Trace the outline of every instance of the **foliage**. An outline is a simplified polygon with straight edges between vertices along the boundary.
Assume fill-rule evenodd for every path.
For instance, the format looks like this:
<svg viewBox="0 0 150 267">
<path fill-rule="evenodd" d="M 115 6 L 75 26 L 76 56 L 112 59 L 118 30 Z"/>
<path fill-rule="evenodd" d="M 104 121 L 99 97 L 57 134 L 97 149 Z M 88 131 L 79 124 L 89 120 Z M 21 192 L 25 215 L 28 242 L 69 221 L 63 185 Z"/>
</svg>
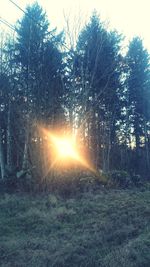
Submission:
<svg viewBox="0 0 150 267">
<path fill-rule="evenodd" d="M 142 185 L 143 185 L 143 180 L 141 176 L 137 174 L 134 174 L 131 176 L 133 184 L 137 186 L 138 187 Z"/>
<path fill-rule="evenodd" d="M 9 176 L 4 179 L 0 179 L 0 192 L 3 193 L 27 192 L 30 193 L 42 193 L 47 194 L 48 192 L 57 194 L 65 198 L 73 196 L 78 196 L 78 194 L 88 192 L 94 193 L 101 189 L 102 190 L 115 189 L 113 188 L 120 189 L 126 189 L 131 188 L 129 189 L 138 188 L 146 188 L 146 182 L 141 176 L 136 174 L 132 174 L 132 175 L 125 171 L 119 171 L 115 170 L 106 173 L 102 172 L 98 174 L 94 175 L 88 172 L 80 171 L 76 171 L 72 172 L 70 171 L 62 173 L 53 173 L 51 172 L 48 176 L 43 179 L 39 177 L 33 177 L 30 171 L 23 171 L 16 174 L 18 175 Z M 57 200 L 54 195 L 50 195 L 47 204 L 49 206 L 57 206 Z"/>
<path fill-rule="evenodd" d="M 150 108 L 150 87 L 149 56 L 148 52 L 144 47 L 142 41 L 139 37 L 135 37 L 129 44 L 129 49 L 126 56 L 127 65 L 127 69 L 126 74 L 127 74 L 126 85 L 127 89 L 126 102 L 126 113 L 128 126 L 128 130 L 130 133 L 130 138 L 129 143 L 134 142 L 131 140 L 134 140 L 136 151 L 135 169 L 139 172 L 141 168 L 141 152 L 143 145 L 147 149 L 147 153 L 145 153 L 145 160 L 147 163 L 145 167 L 145 173 L 149 172 L 149 149 L 147 131 L 149 131 L 150 111 L 149 106 Z"/>
<path fill-rule="evenodd" d="M 57 33 L 56 29 L 50 29 L 50 24 L 45 13 L 37 2 L 27 6 L 24 15 L 16 25 L 17 33 L 9 38 L 2 38 L 0 50 L 2 65 L 0 73 L 0 177 L 7 180 L 2 182 L 11 191 L 15 190 L 30 191 L 31 189 L 45 191 L 50 188 L 58 188 L 61 183 L 62 191 L 67 192 L 93 190 L 99 181 L 91 176 L 82 177 L 73 176 L 67 180 L 51 175 L 45 179 L 42 178 L 52 164 L 53 158 L 49 141 L 40 129 L 44 127 L 60 134 L 75 134 L 79 144 L 79 149 L 88 159 L 95 170 L 101 169 L 107 175 L 102 175 L 101 180 L 106 184 L 109 180 L 109 186 L 113 186 L 126 188 L 133 184 L 137 186 L 141 185 L 141 176 L 149 180 L 150 166 L 150 81 L 149 56 L 148 52 L 144 47 L 141 39 L 136 37 L 130 42 L 126 55 L 122 55 L 122 35 L 115 31 L 110 31 L 94 11 L 89 21 L 78 34 L 76 46 L 67 49 L 62 33 Z M 29 175 L 16 179 L 21 172 L 31 169 Z M 109 170 L 116 170 L 110 174 Z M 130 173 L 131 177 L 126 172 Z"/>
<path fill-rule="evenodd" d="M 76 87 L 76 91 L 79 92 L 77 106 L 80 105 L 79 114 L 83 114 L 80 120 L 79 126 L 84 123 L 85 130 L 88 134 L 84 141 L 85 144 L 90 144 L 89 149 L 92 156 L 92 160 L 94 163 L 99 161 L 101 153 L 104 155 L 101 164 L 103 169 L 109 169 L 109 156 L 107 157 L 109 148 L 108 143 L 114 143 L 116 139 L 116 123 L 119 117 L 121 106 L 118 92 L 121 88 L 120 75 L 120 48 L 121 36 L 116 32 L 109 32 L 96 14 L 94 12 L 88 24 L 84 27 L 79 36 L 75 57 L 73 58 L 74 66 L 75 80 L 77 80 Z M 98 163 L 96 167 L 100 167 Z"/>
<path fill-rule="evenodd" d="M 121 171 L 115 170 L 113 171 L 112 171 L 105 173 L 102 174 L 102 180 L 106 182 L 105 183 L 106 187 L 113 188 L 124 188 L 124 189 L 136 187 L 140 187 L 144 185 L 143 180 L 141 176 L 137 174 L 129 174 L 129 173 L 125 171 Z"/>
<path fill-rule="evenodd" d="M 0 179 L 0 192 L 3 193 L 7 193 L 24 192 L 34 192 L 36 189 L 38 181 L 32 177 L 31 172 L 28 170 L 24 171 L 16 172 L 10 174 L 5 177 L 5 179 Z"/>
<path fill-rule="evenodd" d="M 128 188 L 131 184 L 131 178 L 129 174 L 127 172 L 123 171 L 112 171 L 107 174 L 108 176 L 108 186 L 113 187 L 113 186 L 117 187 Z"/>
<path fill-rule="evenodd" d="M 63 33 L 57 34 L 56 29 L 50 30 L 46 14 L 37 2 L 27 7 L 23 16 L 17 24 L 17 37 L 6 38 L 6 42 L 1 41 L 0 54 L 1 63 L 0 74 L 0 216 L 0 266 L 5 267 L 17 266 L 22 267 L 30 266 L 35 267 L 51 266 L 56 267 L 89 267 L 93 266 L 110 267 L 150 267 L 150 237 L 149 233 L 150 197 L 150 184 L 144 181 L 149 178 L 150 168 L 150 80 L 149 55 L 140 38 L 136 37 L 130 42 L 127 53 L 124 57 L 121 52 L 121 46 L 122 36 L 115 31 L 109 31 L 95 12 L 79 34 L 76 47 L 67 50 L 63 42 Z M 97 171 L 94 175 L 87 171 L 73 166 L 68 170 L 59 170 L 51 168 L 50 172 L 45 176 L 54 160 L 51 156 L 51 147 L 39 130 L 39 125 L 64 134 L 76 132 L 81 150 L 87 157 Z"/>
</svg>

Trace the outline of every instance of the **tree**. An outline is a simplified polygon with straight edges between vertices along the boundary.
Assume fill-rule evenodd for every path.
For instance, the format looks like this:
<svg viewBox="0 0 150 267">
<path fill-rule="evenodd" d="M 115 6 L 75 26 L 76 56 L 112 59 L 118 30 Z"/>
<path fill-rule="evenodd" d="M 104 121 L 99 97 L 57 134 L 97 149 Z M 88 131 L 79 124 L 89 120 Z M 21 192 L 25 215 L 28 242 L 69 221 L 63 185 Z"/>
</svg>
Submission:
<svg viewBox="0 0 150 267">
<path fill-rule="evenodd" d="M 137 158 L 136 163 L 136 167 L 140 166 L 138 162 L 141 162 L 141 148 L 144 147 L 145 149 L 145 153 L 146 157 L 145 157 L 148 167 L 150 163 L 149 158 L 148 140 L 150 121 L 150 78 L 149 59 L 149 55 L 147 51 L 143 46 L 142 40 L 138 37 L 135 37 L 130 43 L 128 52 L 126 57 L 128 66 L 127 79 L 127 110 L 129 118 L 130 136 L 131 134 L 132 143 L 136 149 L 136 156 Z"/>
<path fill-rule="evenodd" d="M 8 58 L 6 57 L 5 52 L 6 46 L 5 41 L 6 35 L 5 37 L 4 33 L 1 33 L 0 55 L 1 66 L 0 71 L 0 162 L 1 176 L 3 179 L 6 175 L 6 171 L 7 157 L 9 152 L 8 151 L 7 143 L 8 141 L 7 137 L 8 129 L 8 123 L 7 125 L 8 119 L 7 121 L 8 116 L 9 104 L 8 104 L 10 100 L 10 87 L 11 89 L 9 77 L 10 71 L 8 62 Z"/>
<path fill-rule="evenodd" d="M 31 157 L 29 157 L 29 149 L 32 154 L 31 146 L 35 145 L 34 150 L 37 150 L 38 146 L 41 146 L 40 137 L 38 136 L 37 125 L 42 122 L 54 128 L 58 123 L 63 124 L 62 119 L 64 120 L 64 115 L 62 100 L 63 94 L 61 78 L 61 74 L 63 71 L 63 53 L 60 51 L 62 38 L 62 34 L 56 34 L 56 30 L 49 31 L 49 24 L 47 20 L 46 15 L 38 4 L 34 3 L 32 6 L 28 6 L 22 19 L 18 22 L 17 31 L 17 37 L 15 41 L 15 45 L 10 43 L 8 46 L 8 56 L 13 52 L 13 57 L 10 57 L 9 63 L 9 67 L 15 71 L 11 77 L 11 84 L 14 84 L 13 97 L 12 95 L 13 102 L 9 104 L 8 121 L 11 122 L 10 118 L 14 112 L 16 118 L 14 122 L 13 131 L 13 136 L 17 136 L 16 149 L 13 156 L 19 158 L 19 168 L 27 169 L 31 164 Z M 35 144 L 34 140 L 39 140 Z"/>
<path fill-rule="evenodd" d="M 78 94 L 77 102 L 78 110 L 77 108 L 78 115 L 75 115 L 83 126 L 83 121 L 84 123 L 85 129 L 84 129 L 87 142 L 93 156 L 92 156 L 97 166 L 99 163 L 100 153 L 103 153 L 103 169 L 109 169 L 110 150 L 113 143 L 116 142 L 116 133 L 117 121 L 120 111 L 119 100 L 119 96 L 118 92 L 120 88 L 120 72 L 119 59 L 120 61 L 119 53 L 121 36 L 120 36 L 115 32 L 108 32 L 103 23 L 101 23 L 98 16 L 94 13 L 90 21 L 81 32 L 77 44 L 76 55 L 74 61 L 74 68 L 76 89 L 75 89 Z"/>
<path fill-rule="evenodd" d="M 150 87 L 149 80 L 150 76 L 149 67 L 149 57 L 148 52 L 144 49 L 141 38 L 135 37 L 132 41 L 129 46 L 129 50 L 127 54 L 128 70 L 128 76 L 127 80 L 128 86 L 128 102 L 130 113 L 130 121 L 131 125 L 129 126 L 133 128 L 133 135 L 135 138 L 135 145 L 138 150 L 139 148 L 143 141 L 142 142 L 142 137 L 144 137 L 144 125 L 148 123 L 150 118 L 148 113 L 149 99 L 148 97 L 149 93 L 149 85 Z"/>
<path fill-rule="evenodd" d="M 39 118 L 46 113 L 48 114 L 51 105 L 55 103 L 54 97 L 57 98 L 57 103 L 59 97 L 62 93 L 61 88 L 60 74 L 62 70 L 62 55 L 59 49 L 62 35 L 56 35 L 55 30 L 49 32 L 48 30 L 49 24 L 47 20 L 46 15 L 42 10 L 42 9 L 36 2 L 31 6 L 27 6 L 26 13 L 23 18 L 19 23 L 18 36 L 16 46 L 16 62 L 19 66 L 20 69 L 19 74 L 22 87 L 24 91 L 24 95 L 27 99 L 28 108 L 33 111 L 36 117 L 38 113 Z"/>
</svg>

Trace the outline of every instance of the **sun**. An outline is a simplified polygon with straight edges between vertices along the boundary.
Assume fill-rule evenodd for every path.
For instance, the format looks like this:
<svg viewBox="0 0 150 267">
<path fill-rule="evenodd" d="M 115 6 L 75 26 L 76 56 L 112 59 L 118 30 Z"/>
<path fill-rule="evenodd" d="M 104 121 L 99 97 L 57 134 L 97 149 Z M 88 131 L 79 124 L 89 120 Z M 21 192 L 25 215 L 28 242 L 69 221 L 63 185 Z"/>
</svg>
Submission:
<svg viewBox="0 0 150 267">
<path fill-rule="evenodd" d="M 47 150 L 45 150 L 45 151 L 51 160 L 51 168 L 54 168 L 58 166 L 58 165 L 62 167 L 67 165 L 71 167 L 75 162 L 92 171 L 93 172 L 95 172 L 95 170 L 87 160 L 83 154 L 77 142 L 76 138 L 68 134 L 66 136 L 55 133 L 48 130 L 42 127 L 41 129 L 43 133 L 43 136 L 45 136 L 48 143 Z"/>
<path fill-rule="evenodd" d="M 53 135 L 51 135 L 51 140 L 56 149 L 59 156 L 59 157 L 63 158 L 67 158 L 78 159 L 79 157 L 75 144 L 75 143 L 73 139 L 68 137 L 69 138 L 63 138 L 57 137 Z"/>
</svg>

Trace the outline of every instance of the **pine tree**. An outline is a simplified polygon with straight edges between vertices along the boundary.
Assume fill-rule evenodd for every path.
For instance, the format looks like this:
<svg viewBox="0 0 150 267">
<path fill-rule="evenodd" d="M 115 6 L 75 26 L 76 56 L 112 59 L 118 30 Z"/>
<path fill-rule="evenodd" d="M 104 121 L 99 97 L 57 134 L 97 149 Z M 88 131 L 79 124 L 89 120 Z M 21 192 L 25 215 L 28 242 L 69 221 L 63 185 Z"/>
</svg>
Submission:
<svg viewBox="0 0 150 267">
<path fill-rule="evenodd" d="M 132 154 L 132 167 L 136 173 L 140 173 L 146 176 L 150 169 L 149 139 L 150 119 L 150 80 L 149 55 L 146 49 L 144 48 L 142 40 L 138 37 L 135 37 L 130 43 L 128 52 L 126 57 L 126 61 L 128 66 L 126 73 L 127 77 L 125 85 L 126 87 L 126 98 L 127 102 L 126 111 L 128 121 L 125 123 L 128 127 L 128 131 L 130 140 L 129 144 L 133 151 Z"/>
<path fill-rule="evenodd" d="M 83 30 L 80 35 L 77 45 L 77 49 L 74 67 L 77 82 L 79 97 L 80 117 L 82 113 L 81 121 L 85 119 L 85 129 L 88 140 L 88 143 L 94 158 L 97 153 L 95 161 L 99 162 L 100 151 L 103 152 L 103 166 L 107 165 L 105 169 L 110 167 L 109 166 L 110 153 L 111 145 L 116 142 L 116 123 L 120 112 L 119 99 L 120 78 L 119 55 L 120 42 L 121 38 L 116 32 L 108 32 L 100 21 L 98 15 L 93 14 L 89 23 Z"/>
<path fill-rule="evenodd" d="M 130 121 L 130 126 L 132 129 L 132 134 L 135 139 L 135 144 L 137 151 L 143 142 L 145 134 L 145 126 L 148 127 L 149 122 L 150 118 L 149 108 L 150 84 L 150 80 L 149 61 L 149 57 L 148 53 L 146 49 L 144 49 L 143 44 L 141 38 L 136 37 L 130 42 L 129 49 L 127 54 L 128 70 L 127 84 L 128 92 L 128 105 Z"/>
<path fill-rule="evenodd" d="M 63 71 L 63 55 L 60 50 L 61 46 L 62 34 L 56 34 L 56 30 L 49 31 L 49 24 L 47 20 L 46 15 L 38 4 L 34 3 L 33 5 L 27 7 L 24 15 L 18 26 L 18 34 L 15 47 L 15 52 L 14 63 L 17 67 L 17 71 L 16 75 L 17 83 L 16 94 L 19 100 L 16 108 L 19 112 L 19 116 L 23 119 L 21 123 L 24 129 L 24 134 L 19 128 L 20 136 L 20 143 L 23 144 L 22 165 L 23 169 L 28 168 L 29 162 L 29 149 L 33 142 L 33 136 L 39 140 L 38 144 L 40 145 L 40 138 L 38 137 L 37 125 L 42 122 L 43 123 L 49 125 L 54 128 L 59 124 L 63 124 L 62 119 L 64 119 L 63 115 L 64 113 L 62 101 L 63 93 L 61 79 L 61 74 Z"/>
<path fill-rule="evenodd" d="M 60 74 L 62 70 L 62 55 L 59 49 L 60 44 L 61 40 L 61 35 L 56 35 L 55 30 L 49 32 L 48 28 L 49 24 L 47 20 L 46 15 L 42 10 L 40 6 L 36 3 L 31 6 L 27 6 L 26 13 L 23 18 L 20 22 L 18 33 L 18 37 L 16 45 L 16 63 L 20 65 L 20 78 L 24 91 L 24 85 L 25 87 L 24 95 L 27 99 L 28 107 L 37 115 L 41 116 L 47 114 L 53 116 L 51 112 L 55 113 L 55 109 L 54 105 L 56 101 L 54 98 L 56 98 L 59 103 L 59 98 L 62 94 L 61 89 Z"/>
</svg>

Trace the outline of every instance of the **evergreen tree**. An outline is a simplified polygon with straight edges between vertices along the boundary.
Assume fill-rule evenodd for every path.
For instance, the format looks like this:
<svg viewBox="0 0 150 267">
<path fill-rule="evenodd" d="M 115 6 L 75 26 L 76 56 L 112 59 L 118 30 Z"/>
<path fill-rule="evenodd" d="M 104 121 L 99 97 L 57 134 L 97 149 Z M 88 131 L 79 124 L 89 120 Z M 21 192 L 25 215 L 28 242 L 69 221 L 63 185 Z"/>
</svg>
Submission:
<svg viewBox="0 0 150 267">
<path fill-rule="evenodd" d="M 99 154 L 102 146 L 105 154 L 103 158 L 103 168 L 105 164 L 109 169 L 109 162 L 111 145 L 116 142 L 116 129 L 118 117 L 120 114 L 119 93 L 120 85 L 120 79 L 119 52 L 121 36 L 120 36 L 115 32 L 108 32 L 100 21 L 98 15 L 93 14 L 89 23 L 83 30 L 80 35 L 77 45 L 77 55 L 75 59 L 75 71 L 78 89 L 79 91 L 79 98 L 78 105 L 80 106 L 87 126 L 86 133 L 88 137 L 88 143 L 93 154 L 93 159 L 96 153 L 97 162 L 99 159 Z M 81 117 L 81 110 L 80 115 Z"/>
<path fill-rule="evenodd" d="M 148 51 L 144 49 L 143 44 L 141 38 L 136 37 L 130 42 L 129 49 L 127 54 L 128 70 L 127 84 L 128 94 L 128 104 L 130 123 L 130 127 L 132 130 L 132 134 L 135 139 L 135 145 L 138 150 L 144 141 L 145 131 L 145 126 L 147 128 L 149 124 L 150 118 L 149 108 L 150 100 L 150 82 L 149 59 Z"/>
<path fill-rule="evenodd" d="M 37 113 L 39 117 L 46 116 L 53 117 L 56 113 L 58 109 L 58 105 L 61 106 L 61 102 L 60 98 L 62 95 L 62 90 L 60 76 L 62 69 L 62 54 L 59 50 L 61 39 L 61 35 L 56 35 L 55 30 L 49 32 L 48 30 L 49 24 L 47 20 L 46 15 L 42 10 L 42 9 L 36 2 L 31 6 L 27 6 L 26 13 L 23 18 L 20 22 L 17 41 L 16 46 L 16 62 L 20 67 L 20 79 L 22 86 L 23 93 L 27 100 L 28 107 L 37 115 Z"/>
<path fill-rule="evenodd" d="M 127 107 L 126 109 L 128 121 L 127 126 L 128 124 L 128 130 L 130 138 L 130 146 L 135 150 L 132 156 L 132 167 L 136 173 L 141 173 L 146 175 L 150 169 L 149 139 L 150 121 L 150 78 L 149 59 L 149 55 L 147 51 L 143 46 L 142 40 L 138 37 L 136 37 L 129 43 L 129 49 L 127 54 L 126 59 L 128 65 L 127 74 L 126 84 L 127 92 L 126 91 L 127 99 Z"/>
<path fill-rule="evenodd" d="M 12 88 L 7 105 L 8 110 L 7 131 L 7 160 L 9 164 L 12 158 L 18 168 L 22 168 L 25 169 L 32 165 L 31 159 L 32 157 L 31 152 L 37 150 L 41 146 L 40 139 L 38 135 L 37 126 L 40 122 L 45 123 L 53 128 L 59 124 L 63 124 L 64 117 L 63 102 L 62 104 L 63 94 L 61 78 L 61 74 L 63 71 L 63 54 L 60 50 L 61 46 L 62 34 L 57 35 L 55 30 L 49 31 L 49 24 L 47 20 L 46 15 L 38 4 L 34 3 L 33 5 L 26 8 L 25 14 L 18 24 L 17 39 L 13 43 L 10 41 L 7 46 L 7 56 L 9 59 L 9 79 Z M 38 140 L 33 148 L 34 139 Z M 15 149 L 11 141 L 15 141 Z M 38 155 L 40 153 L 35 153 L 37 158 L 39 162 Z"/>
</svg>

